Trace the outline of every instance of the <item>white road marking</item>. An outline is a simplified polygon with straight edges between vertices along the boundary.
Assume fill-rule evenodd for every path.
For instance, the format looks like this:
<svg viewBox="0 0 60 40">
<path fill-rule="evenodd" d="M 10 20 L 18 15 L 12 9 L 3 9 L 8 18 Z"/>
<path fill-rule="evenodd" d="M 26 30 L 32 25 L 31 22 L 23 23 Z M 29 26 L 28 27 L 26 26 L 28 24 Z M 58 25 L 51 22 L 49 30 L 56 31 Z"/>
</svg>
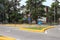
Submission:
<svg viewBox="0 0 60 40">
<path fill-rule="evenodd" d="M 20 39 L 15 39 L 18 40 L 22 40 Z"/>
<path fill-rule="evenodd" d="M 47 34 L 47 31 L 45 31 L 45 34 Z"/>
</svg>

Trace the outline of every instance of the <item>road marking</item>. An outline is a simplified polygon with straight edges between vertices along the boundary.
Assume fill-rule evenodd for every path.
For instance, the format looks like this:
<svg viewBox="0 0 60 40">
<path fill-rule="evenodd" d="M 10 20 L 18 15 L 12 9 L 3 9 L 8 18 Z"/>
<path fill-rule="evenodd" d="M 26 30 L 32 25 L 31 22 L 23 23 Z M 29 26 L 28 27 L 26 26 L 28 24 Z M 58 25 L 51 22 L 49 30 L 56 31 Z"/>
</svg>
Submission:
<svg viewBox="0 0 60 40">
<path fill-rule="evenodd" d="M 22 40 L 20 39 L 15 39 L 18 40 Z"/>
<path fill-rule="evenodd" d="M 47 31 L 45 31 L 45 34 L 47 34 Z"/>
</svg>

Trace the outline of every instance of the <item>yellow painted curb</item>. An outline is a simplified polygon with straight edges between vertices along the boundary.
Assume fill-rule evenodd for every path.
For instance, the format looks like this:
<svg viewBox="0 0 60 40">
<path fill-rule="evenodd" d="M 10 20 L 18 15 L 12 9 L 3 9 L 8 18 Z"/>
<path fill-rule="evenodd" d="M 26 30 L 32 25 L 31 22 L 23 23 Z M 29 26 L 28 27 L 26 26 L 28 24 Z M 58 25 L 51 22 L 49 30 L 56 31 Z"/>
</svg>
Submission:
<svg viewBox="0 0 60 40">
<path fill-rule="evenodd" d="M 47 27 L 41 30 L 37 30 L 25 28 L 21 27 L 20 30 L 23 30 L 31 32 L 45 32 L 47 29 L 54 28 L 54 26 L 50 26 L 48 27 Z"/>
<path fill-rule="evenodd" d="M 47 29 L 54 28 L 54 26 L 49 26 L 41 30 L 35 30 L 26 28 L 22 27 L 26 25 L 21 24 L 0 24 L 1 25 L 12 27 L 17 27 L 21 30 L 23 30 L 31 32 L 45 32 Z M 29 24 L 25 24 L 27 25 Z"/>
<path fill-rule="evenodd" d="M 0 36 L 0 40 L 17 40 L 14 38 L 2 36 Z"/>
</svg>

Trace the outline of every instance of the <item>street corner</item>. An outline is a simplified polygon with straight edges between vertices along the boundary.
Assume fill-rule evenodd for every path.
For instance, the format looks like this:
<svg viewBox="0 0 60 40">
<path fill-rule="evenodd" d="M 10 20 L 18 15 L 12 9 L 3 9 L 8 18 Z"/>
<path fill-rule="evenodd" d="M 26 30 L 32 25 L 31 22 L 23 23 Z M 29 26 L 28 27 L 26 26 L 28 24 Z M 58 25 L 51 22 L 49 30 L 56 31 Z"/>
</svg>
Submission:
<svg viewBox="0 0 60 40">
<path fill-rule="evenodd" d="M 54 26 L 49 26 L 41 30 L 45 31 L 44 32 L 49 29 L 54 28 L 56 27 Z"/>
<path fill-rule="evenodd" d="M 11 37 L 5 36 L 0 35 L 0 40 L 16 40 L 16 39 Z"/>
<path fill-rule="evenodd" d="M 20 30 L 22 30 L 30 32 L 39 32 L 43 33 L 47 30 L 55 27 L 53 26 L 49 26 L 47 27 L 40 29 L 42 30 L 36 29 L 31 29 L 33 28 L 29 29 L 31 28 L 21 27 Z"/>
</svg>

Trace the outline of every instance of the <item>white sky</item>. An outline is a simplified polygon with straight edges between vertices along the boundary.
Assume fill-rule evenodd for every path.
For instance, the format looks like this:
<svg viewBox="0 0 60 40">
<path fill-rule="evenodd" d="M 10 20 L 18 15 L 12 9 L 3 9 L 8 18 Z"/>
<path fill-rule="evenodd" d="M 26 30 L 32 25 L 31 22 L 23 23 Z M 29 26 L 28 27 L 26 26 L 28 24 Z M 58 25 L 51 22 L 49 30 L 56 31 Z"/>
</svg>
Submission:
<svg viewBox="0 0 60 40">
<path fill-rule="evenodd" d="M 53 1 L 54 0 L 45 0 L 47 1 L 42 4 L 44 5 L 51 6 L 51 5 Z"/>
<path fill-rule="evenodd" d="M 25 4 L 26 0 L 21 0 L 21 6 L 24 5 L 26 5 L 26 2 Z"/>
<path fill-rule="evenodd" d="M 55 0 L 45 0 L 47 1 L 43 3 L 43 5 L 50 6 L 51 6 L 51 3 Z M 26 2 L 25 4 L 26 0 L 21 0 L 21 5 L 26 5 Z"/>
</svg>

